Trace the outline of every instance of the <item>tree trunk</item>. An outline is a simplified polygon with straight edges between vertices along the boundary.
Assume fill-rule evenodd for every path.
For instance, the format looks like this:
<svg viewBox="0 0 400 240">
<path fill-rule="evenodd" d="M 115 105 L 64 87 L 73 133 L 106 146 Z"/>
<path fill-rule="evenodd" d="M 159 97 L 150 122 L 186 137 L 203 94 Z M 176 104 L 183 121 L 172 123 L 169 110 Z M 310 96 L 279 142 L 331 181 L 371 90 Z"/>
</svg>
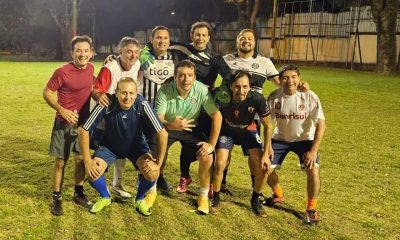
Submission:
<svg viewBox="0 0 400 240">
<path fill-rule="evenodd" d="M 396 49 L 396 32 L 397 16 L 399 5 L 399 0 L 373 0 L 371 3 L 371 10 L 376 27 L 377 31 L 377 60 L 376 71 L 384 74 L 393 73 L 396 71 L 396 51 L 393 50 Z"/>
</svg>

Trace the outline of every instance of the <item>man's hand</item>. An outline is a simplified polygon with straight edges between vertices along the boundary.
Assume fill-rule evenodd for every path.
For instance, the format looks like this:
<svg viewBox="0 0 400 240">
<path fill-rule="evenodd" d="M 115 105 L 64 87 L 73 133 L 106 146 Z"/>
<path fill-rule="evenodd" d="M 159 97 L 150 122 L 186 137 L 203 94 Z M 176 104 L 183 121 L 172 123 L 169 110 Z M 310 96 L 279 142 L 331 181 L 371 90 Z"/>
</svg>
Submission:
<svg viewBox="0 0 400 240">
<path fill-rule="evenodd" d="M 98 96 L 98 102 L 101 106 L 106 107 L 109 105 L 110 105 L 110 100 L 106 93 L 99 93 Z"/>
<path fill-rule="evenodd" d="M 272 148 L 273 147 L 268 148 L 270 149 L 264 150 L 265 151 L 261 159 L 261 170 L 266 171 L 269 175 L 272 170 L 271 165 L 271 163 L 273 159 L 274 154 Z"/>
<path fill-rule="evenodd" d="M 141 65 L 141 69 L 146 70 L 150 65 L 150 64 L 154 63 L 154 61 L 155 57 L 152 55 L 150 45 L 149 47 L 149 43 L 145 45 L 145 46 L 141 51 L 140 55 L 139 56 L 139 60 Z"/>
<path fill-rule="evenodd" d="M 110 55 L 108 56 L 107 56 L 103 63 L 103 66 L 110 62 L 116 61 L 117 60 L 117 56 L 115 55 Z"/>
<path fill-rule="evenodd" d="M 299 86 L 298 84 L 297 90 L 301 92 L 306 92 L 310 90 L 310 86 L 309 86 L 308 82 L 302 81 L 300 81 Z"/>
<path fill-rule="evenodd" d="M 77 123 L 78 121 L 79 116 L 77 112 L 76 111 L 72 111 L 64 108 L 62 108 L 58 111 L 62 118 L 66 120 L 68 124 L 72 125 Z"/>
<path fill-rule="evenodd" d="M 100 164 L 95 160 L 93 159 L 89 160 L 87 165 L 86 163 L 85 166 L 87 172 L 91 179 L 96 179 L 101 176 Z"/>
<path fill-rule="evenodd" d="M 143 173 L 142 173 L 145 178 L 150 181 L 155 181 L 159 176 L 160 170 L 160 166 L 156 163 L 155 159 L 149 159 L 151 158 L 144 160 L 143 169 Z"/>
<path fill-rule="evenodd" d="M 317 155 L 317 151 L 311 150 L 307 152 L 306 152 L 303 158 L 304 160 L 304 164 L 305 168 L 310 169 L 312 169 L 314 166 L 316 161 Z"/>
<path fill-rule="evenodd" d="M 192 128 L 196 126 L 195 125 L 191 123 L 195 122 L 194 121 L 193 119 L 188 120 L 184 118 L 181 116 L 177 116 L 172 122 L 168 124 L 168 128 L 169 130 L 186 131 L 192 131 Z"/>
<path fill-rule="evenodd" d="M 200 142 L 196 145 L 201 147 L 199 149 L 196 153 L 197 157 L 197 158 L 201 158 L 206 156 L 210 154 L 214 151 L 214 147 L 210 144 L 207 142 Z"/>
</svg>

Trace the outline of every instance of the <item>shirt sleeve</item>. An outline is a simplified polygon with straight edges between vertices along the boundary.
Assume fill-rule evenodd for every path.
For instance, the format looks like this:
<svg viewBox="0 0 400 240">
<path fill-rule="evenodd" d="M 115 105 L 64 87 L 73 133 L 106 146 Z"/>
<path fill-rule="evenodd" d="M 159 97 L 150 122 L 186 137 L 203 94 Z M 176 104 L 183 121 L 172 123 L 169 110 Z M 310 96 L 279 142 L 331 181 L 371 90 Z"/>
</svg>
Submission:
<svg viewBox="0 0 400 240">
<path fill-rule="evenodd" d="M 270 111 L 267 103 L 265 97 L 261 95 L 258 99 L 258 107 L 257 112 L 260 117 L 264 117 L 269 115 L 270 113 Z"/>
<path fill-rule="evenodd" d="M 218 107 L 217 107 L 209 90 L 207 88 L 207 92 L 205 93 L 205 97 L 202 105 L 205 110 L 209 116 L 218 111 Z"/>
<path fill-rule="evenodd" d="M 52 91 L 56 91 L 63 85 L 65 76 L 64 76 L 63 72 L 59 69 L 57 69 L 53 74 L 51 78 L 50 79 L 47 84 L 47 88 L 51 90 Z"/>
<path fill-rule="evenodd" d="M 151 107 L 149 103 L 146 100 L 141 103 L 142 105 L 143 116 L 146 118 L 145 125 L 146 132 L 149 136 L 146 137 L 150 137 L 152 136 L 157 132 L 161 131 L 164 128 L 163 125 L 159 119 L 156 115 L 154 111 Z"/>
<path fill-rule="evenodd" d="M 112 79 L 111 72 L 107 67 L 102 67 L 94 83 L 94 89 L 102 93 L 103 93 L 107 92 L 110 87 Z"/>
<path fill-rule="evenodd" d="M 310 113 L 311 118 L 316 122 L 318 119 L 325 120 L 325 119 L 323 111 L 322 106 L 319 99 L 317 95 L 313 94 L 311 95 L 312 107 L 313 107 L 311 112 Z"/>
<path fill-rule="evenodd" d="M 88 118 L 82 127 L 84 129 L 87 131 L 92 131 L 104 117 L 106 109 L 106 108 L 98 104 L 94 107 Z"/>
<path fill-rule="evenodd" d="M 266 74 L 267 78 L 271 78 L 275 76 L 279 75 L 279 73 L 270 59 L 267 58 L 266 63 L 266 67 L 267 65 L 266 70 L 267 71 Z"/>
<path fill-rule="evenodd" d="M 223 82 L 229 83 L 232 77 L 232 71 L 229 67 L 221 55 L 217 55 L 213 57 L 212 57 L 210 61 L 211 68 L 219 74 L 220 74 L 223 80 Z M 222 86 L 222 83 L 221 84 Z"/>
</svg>

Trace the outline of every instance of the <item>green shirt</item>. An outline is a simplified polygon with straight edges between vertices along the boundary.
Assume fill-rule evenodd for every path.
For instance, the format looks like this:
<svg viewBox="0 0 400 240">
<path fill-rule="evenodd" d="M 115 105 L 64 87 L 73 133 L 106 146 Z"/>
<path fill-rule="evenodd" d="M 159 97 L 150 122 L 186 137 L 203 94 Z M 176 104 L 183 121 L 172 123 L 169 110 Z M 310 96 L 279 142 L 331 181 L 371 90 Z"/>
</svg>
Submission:
<svg viewBox="0 0 400 240">
<path fill-rule="evenodd" d="M 159 89 L 155 105 L 156 111 L 158 115 L 164 115 L 164 119 L 168 122 L 172 122 L 177 116 L 181 116 L 187 120 L 193 119 L 196 121 L 199 115 L 200 111 L 203 106 L 208 115 L 212 115 L 214 113 L 218 111 L 218 109 L 209 91 L 207 86 L 200 82 L 195 81 L 188 95 L 185 99 L 180 96 L 176 84 L 174 80 L 170 82 L 165 84 Z"/>
</svg>

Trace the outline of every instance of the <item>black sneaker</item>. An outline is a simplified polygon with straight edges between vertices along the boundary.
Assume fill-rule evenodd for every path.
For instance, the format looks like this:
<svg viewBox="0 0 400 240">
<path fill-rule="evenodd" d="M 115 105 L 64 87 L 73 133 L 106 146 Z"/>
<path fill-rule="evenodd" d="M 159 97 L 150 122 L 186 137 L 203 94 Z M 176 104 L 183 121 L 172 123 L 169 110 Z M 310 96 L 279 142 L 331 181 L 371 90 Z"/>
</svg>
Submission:
<svg viewBox="0 0 400 240">
<path fill-rule="evenodd" d="M 62 206 L 62 202 L 61 198 L 56 199 L 55 197 L 53 200 L 53 205 L 51 211 L 52 214 L 56 216 L 60 216 L 64 214 Z"/>
<path fill-rule="evenodd" d="M 165 179 L 164 177 L 159 177 L 157 181 L 157 189 L 159 189 L 162 193 L 166 194 L 170 194 L 172 191 L 173 187 L 169 184 L 168 183 Z"/>
<path fill-rule="evenodd" d="M 271 197 L 265 198 L 262 202 L 263 205 L 266 206 L 272 207 L 276 204 L 283 203 L 285 200 L 284 196 L 282 197 L 277 197 L 274 193 Z"/>
<path fill-rule="evenodd" d="M 74 193 L 73 199 L 74 203 L 88 209 L 92 209 L 91 208 L 93 204 L 92 202 L 87 199 L 86 195 L 82 194 L 80 194 Z"/>
<path fill-rule="evenodd" d="M 219 192 L 214 192 L 213 197 L 211 201 L 210 213 L 213 214 L 217 214 L 219 211 L 220 203 L 220 199 Z"/>
<path fill-rule="evenodd" d="M 318 223 L 318 212 L 315 210 L 307 210 L 305 214 L 305 218 L 304 221 L 305 223 L 310 225 L 314 225 Z"/>
<path fill-rule="evenodd" d="M 264 210 L 262 205 L 259 199 L 259 198 L 252 197 L 250 202 L 251 204 L 251 208 L 252 210 L 257 216 L 265 218 L 266 217 L 267 217 L 266 211 Z"/>
</svg>

